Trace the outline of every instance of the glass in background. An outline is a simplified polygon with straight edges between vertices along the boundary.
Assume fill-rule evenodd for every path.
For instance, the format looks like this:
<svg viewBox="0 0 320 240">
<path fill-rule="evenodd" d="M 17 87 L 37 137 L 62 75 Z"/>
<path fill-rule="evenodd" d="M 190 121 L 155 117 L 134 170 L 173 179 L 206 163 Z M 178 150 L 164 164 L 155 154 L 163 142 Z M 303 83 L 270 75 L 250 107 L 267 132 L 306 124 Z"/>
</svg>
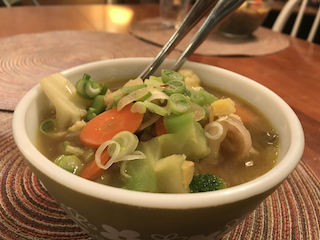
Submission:
<svg viewBox="0 0 320 240">
<path fill-rule="evenodd" d="M 221 34 L 228 37 L 241 38 L 245 38 L 250 37 L 255 30 L 261 25 L 268 14 L 271 8 L 272 2 L 271 0 L 247 0 L 226 20 L 221 24 L 218 30 Z"/>
<path fill-rule="evenodd" d="M 189 10 L 190 0 L 160 0 L 160 12 L 161 22 L 164 27 L 169 28 L 178 28 L 178 27 L 187 14 L 188 10 Z"/>
</svg>

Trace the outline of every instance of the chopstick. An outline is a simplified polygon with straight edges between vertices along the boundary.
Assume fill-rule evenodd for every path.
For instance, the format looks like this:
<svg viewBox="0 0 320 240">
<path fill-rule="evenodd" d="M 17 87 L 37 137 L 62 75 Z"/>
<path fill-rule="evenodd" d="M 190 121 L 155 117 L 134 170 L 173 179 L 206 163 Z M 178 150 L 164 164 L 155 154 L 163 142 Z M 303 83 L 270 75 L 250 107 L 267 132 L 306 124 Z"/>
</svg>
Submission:
<svg viewBox="0 0 320 240">
<path fill-rule="evenodd" d="M 183 52 L 171 68 L 173 70 L 177 71 L 185 62 L 190 54 L 196 50 L 196 49 L 214 29 L 215 26 L 227 17 L 242 4 L 246 0 L 197 0 L 184 20 L 159 53 L 154 59 L 139 76 L 143 79 L 147 79 L 151 74 L 153 74 L 156 70 L 170 53 L 195 25 L 206 15 L 210 12 L 210 13 L 200 28 L 196 33 L 185 50 Z"/>
</svg>

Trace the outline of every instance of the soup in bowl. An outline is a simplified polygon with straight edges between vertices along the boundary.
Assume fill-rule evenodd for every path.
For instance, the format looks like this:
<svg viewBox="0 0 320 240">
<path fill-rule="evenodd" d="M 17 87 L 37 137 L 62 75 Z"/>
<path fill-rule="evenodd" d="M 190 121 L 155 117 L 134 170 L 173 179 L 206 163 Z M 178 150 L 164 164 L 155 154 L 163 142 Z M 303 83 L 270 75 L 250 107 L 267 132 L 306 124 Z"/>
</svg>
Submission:
<svg viewBox="0 0 320 240">
<path fill-rule="evenodd" d="M 188 105 L 185 112 L 173 102 L 169 112 L 179 116 L 192 116 L 183 134 L 174 132 L 174 124 L 167 120 L 168 110 L 163 105 L 171 99 L 165 98 L 158 98 L 160 110 L 149 105 L 143 100 L 130 102 L 121 109 L 137 104 L 135 114 L 145 114 L 147 110 L 160 116 L 145 128 L 150 128 L 162 118 L 167 131 L 159 135 L 146 131 L 142 135 L 140 131 L 130 130 L 139 140 L 138 147 L 133 149 L 128 155 L 134 155 L 134 161 L 120 160 L 107 167 L 100 154 L 95 153 L 94 161 L 107 169 L 102 175 L 87 179 L 79 177 L 77 171 L 68 172 L 65 167 L 59 165 L 60 153 L 52 156 L 45 149 L 51 148 L 56 153 L 56 144 L 46 140 L 48 134 L 41 134 L 39 127 L 43 129 L 53 106 L 39 84 L 26 94 L 15 110 L 13 121 L 13 132 L 16 143 L 32 170 L 59 204 L 78 225 L 96 239 L 112 239 L 116 238 L 131 239 L 157 239 L 170 234 L 192 240 L 205 238 L 218 239 L 242 221 L 270 194 L 274 191 L 298 164 L 304 148 L 304 138 L 300 122 L 289 106 L 278 96 L 270 90 L 250 79 L 223 69 L 199 63 L 187 62 L 182 69 L 191 69 L 201 81 L 201 85 L 210 96 L 208 106 L 214 108 L 221 99 L 231 103 L 236 110 L 227 113 L 227 117 L 222 114 L 210 114 L 210 109 L 202 118 Z M 95 81 L 107 83 L 113 93 L 117 88 L 123 86 L 125 80 L 133 79 L 140 74 L 152 59 L 142 58 L 129 58 L 102 61 L 87 64 L 64 71 L 61 74 L 74 85 L 87 74 Z M 226 149 L 233 146 L 232 138 L 220 145 L 221 153 L 210 155 L 211 149 L 205 148 L 211 140 L 203 137 L 194 151 L 188 151 L 192 146 L 183 151 L 178 147 L 185 142 L 181 135 L 193 132 L 211 133 L 206 126 L 211 122 L 218 122 L 221 126 L 228 125 L 226 118 L 246 127 L 244 131 L 250 131 L 250 147 L 240 147 L 241 151 L 229 156 Z M 161 159 L 156 159 L 155 184 L 152 180 L 137 177 L 129 172 L 143 159 L 157 157 L 161 149 Z M 190 185 L 195 178 L 207 174 L 223 183 L 221 189 L 207 192 L 201 188 L 196 189 Z M 81 131 L 105 113 L 120 106 L 112 105 L 108 110 L 93 117 Z M 110 176 L 114 177 L 114 173 L 108 176 L 105 172 L 122 172 L 116 181 L 109 181 Z M 165 144 L 160 147 L 148 148 L 148 144 L 156 140 Z M 171 165 L 176 161 L 180 162 L 179 171 L 170 169 L 164 163 Z M 166 60 L 159 69 L 169 69 L 174 61 Z M 108 146 L 108 154 L 113 156 L 116 151 L 112 141 Z M 153 80 L 164 80 L 165 76 L 158 70 Z M 177 184 L 168 180 L 179 175 L 182 183 Z M 193 168 L 191 172 L 181 174 L 182 165 L 187 169 Z M 166 81 L 160 83 L 160 88 L 167 88 L 170 84 Z M 192 95 L 183 94 L 190 104 Z M 73 146 L 77 143 L 68 140 L 66 145 Z M 254 133 L 258 124 L 261 135 Z M 143 172 L 150 172 L 148 167 L 142 167 Z M 134 184 L 133 179 L 138 179 L 140 184 Z M 167 150 L 178 142 L 172 151 Z M 135 120 L 130 116 L 130 126 Z M 117 180 L 125 178 L 124 184 Z M 253 157 L 261 153 L 260 159 Z M 236 172 L 240 172 L 240 177 L 236 177 Z M 262 142 L 267 143 L 270 147 L 264 146 Z M 81 140 L 82 145 L 89 143 Z M 122 97 L 131 95 L 122 93 Z M 148 122 L 142 118 L 141 123 Z M 262 154 L 264 148 L 269 150 Z M 94 127 L 87 132 L 93 132 Z M 80 166 L 86 168 L 86 163 Z M 178 121 L 179 126 L 184 125 Z M 209 119 L 204 119 L 207 114 Z"/>
</svg>

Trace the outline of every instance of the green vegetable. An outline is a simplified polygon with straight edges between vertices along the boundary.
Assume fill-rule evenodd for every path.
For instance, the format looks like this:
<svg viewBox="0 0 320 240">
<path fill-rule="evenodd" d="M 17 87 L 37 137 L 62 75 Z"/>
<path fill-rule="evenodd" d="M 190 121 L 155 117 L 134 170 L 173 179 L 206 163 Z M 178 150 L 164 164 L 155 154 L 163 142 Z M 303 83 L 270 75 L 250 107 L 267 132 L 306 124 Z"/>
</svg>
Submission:
<svg viewBox="0 0 320 240">
<path fill-rule="evenodd" d="M 135 101 L 141 101 L 142 102 L 146 100 L 151 96 L 153 95 L 149 92 L 146 92 L 148 93 Z"/>
<path fill-rule="evenodd" d="M 162 69 L 161 72 L 161 78 L 164 84 L 165 83 L 166 83 L 172 80 L 176 80 L 185 82 L 184 81 L 184 77 L 180 74 L 179 73 L 172 70 L 164 69 Z"/>
<path fill-rule="evenodd" d="M 108 84 L 102 84 L 101 89 L 101 91 L 99 95 L 105 95 L 109 87 Z"/>
<path fill-rule="evenodd" d="M 99 83 L 92 80 L 90 80 L 90 75 L 86 74 L 84 74 L 82 79 L 78 80 L 76 84 L 76 91 L 79 96 L 86 99 L 92 99 L 97 96 L 99 95 L 103 95 L 107 92 L 108 86 L 109 85 L 103 84 L 101 87 Z"/>
<path fill-rule="evenodd" d="M 106 107 L 104 100 L 104 96 L 102 95 L 98 95 L 93 99 L 92 106 L 88 109 L 86 117 L 87 121 L 89 121 L 93 119 L 95 117 L 101 113 L 105 111 Z"/>
<path fill-rule="evenodd" d="M 112 107 L 116 107 L 118 103 L 123 96 L 123 94 L 122 93 L 115 95 L 113 98 L 113 103 Z"/>
<path fill-rule="evenodd" d="M 104 100 L 104 96 L 103 95 L 100 95 L 96 96 L 93 100 L 92 105 L 93 106 L 91 107 L 95 109 L 97 114 L 99 114 L 104 111 L 105 111 L 106 107 Z"/>
<path fill-rule="evenodd" d="M 46 133 L 44 132 L 54 131 L 56 127 L 56 123 L 55 119 L 50 119 L 52 118 L 48 119 L 47 119 L 43 121 L 40 125 L 40 128 L 41 132 Z"/>
<path fill-rule="evenodd" d="M 97 82 L 90 80 L 89 79 L 85 85 L 85 92 L 86 96 L 90 99 L 92 99 L 98 95 L 100 94 L 101 90 L 101 86 Z"/>
<path fill-rule="evenodd" d="M 161 159 L 156 162 L 155 167 L 155 172 L 160 191 L 168 193 L 189 193 L 190 191 L 188 184 L 183 184 L 186 182 L 185 177 L 186 175 L 190 175 L 190 181 L 192 178 L 194 169 L 192 164 L 190 168 L 182 168 L 182 165 L 187 162 L 185 155 L 172 155 Z"/>
<path fill-rule="evenodd" d="M 188 101 L 184 95 L 177 93 L 175 93 L 171 95 L 168 100 L 168 104 L 171 112 L 178 115 L 183 114 L 189 111 L 190 109 L 190 105 L 188 102 Z"/>
<path fill-rule="evenodd" d="M 205 104 L 209 105 L 218 100 L 219 100 L 219 99 L 205 90 L 204 89 L 200 89 L 199 91 L 199 95 L 200 94 L 204 97 L 205 101 Z"/>
<path fill-rule="evenodd" d="M 90 107 L 87 112 L 86 116 L 86 120 L 89 121 L 91 120 L 98 115 L 96 109 L 91 107 Z"/>
<path fill-rule="evenodd" d="M 167 81 L 166 86 L 163 91 L 169 96 L 175 93 L 179 93 L 183 94 L 186 90 L 186 86 L 184 82 L 179 80 L 172 80 L 168 82 Z"/>
<path fill-rule="evenodd" d="M 191 102 L 195 103 L 201 106 L 204 106 L 202 105 L 206 104 L 205 97 L 203 95 L 196 91 L 191 89 L 188 89 L 185 93 L 185 95 L 189 97 Z"/>
<path fill-rule="evenodd" d="M 159 142 L 163 157 L 169 156 L 173 154 L 185 154 L 188 160 L 196 161 L 206 156 L 210 152 L 204 131 L 201 125 L 193 119 L 195 113 L 185 113 L 187 114 L 177 115 L 172 114 L 164 117 L 164 124 L 166 131 L 167 129 L 168 134 L 164 134 L 158 137 L 159 138 Z"/>
<path fill-rule="evenodd" d="M 137 149 L 145 154 L 146 159 L 139 159 L 137 160 L 124 162 L 121 167 L 123 175 L 130 176 L 124 178 L 125 185 L 124 188 L 132 190 L 152 192 L 156 192 L 165 188 L 169 191 L 184 192 L 188 187 L 183 188 L 182 185 L 181 174 L 185 176 L 184 171 L 178 170 L 185 159 L 192 160 L 198 160 L 208 154 L 210 150 L 207 145 L 206 138 L 203 130 L 199 123 L 193 120 L 194 113 L 189 113 L 181 115 L 171 115 L 164 117 L 164 124 L 168 130 L 168 134 L 164 134 L 160 136 L 144 142 L 139 142 Z M 176 154 L 177 155 L 185 155 L 182 162 L 180 157 L 168 157 Z M 179 178 L 178 183 L 171 183 L 172 178 Z M 169 160 L 176 159 L 172 162 Z"/>
<path fill-rule="evenodd" d="M 145 142 L 139 142 L 137 150 L 142 151 L 145 155 L 147 159 L 139 159 L 132 161 L 125 161 L 121 163 L 121 168 L 126 175 L 131 177 L 122 179 L 125 183 L 124 188 L 126 189 L 139 191 L 150 192 L 158 192 L 158 186 L 156 176 L 154 171 L 154 167 L 157 160 L 161 157 L 161 153 L 159 147 L 159 143 L 157 137 Z"/>
<path fill-rule="evenodd" d="M 209 105 L 215 101 L 219 99 L 205 90 L 203 89 L 198 90 L 200 91 L 196 91 L 192 89 L 187 89 L 184 94 L 190 98 L 190 102 L 191 101 L 201 106 L 208 105 Z"/>
<path fill-rule="evenodd" d="M 77 95 L 76 90 L 73 84 L 69 81 L 60 73 L 57 73 L 52 75 L 45 77 L 41 80 L 40 84 L 44 92 L 55 108 L 56 112 L 56 116 L 57 126 L 58 131 L 64 130 L 74 124 L 78 121 L 82 120 L 86 113 L 86 109 L 92 102 L 82 98 Z"/>
<path fill-rule="evenodd" d="M 209 174 L 199 174 L 193 178 L 189 186 L 192 193 L 202 192 L 213 191 L 222 189 L 226 188 L 226 186 L 223 180 L 213 175 Z"/>
<path fill-rule="evenodd" d="M 85 86 L 88 81 L 89 81 L 90 77 L 89 75 L 85 74 L 84 73 L 82 80 L 81 78 L 78 82 L 77 80 L 76 86 L 76 90 L 78 95 L 83 98 L 87 98 L 85 91 Z"/>
<path fill-rule="evenodd" d="M 55 164 L 71 173 L 75 174 L 76 175 L 79 173 L 83 165 L 82 163 L 76 155 L 60 155 L 60 156 L 56 158 L 54 162 Z"/>
<path fill-rule="evenodd" d="M 162 116 L 164 116 L 168 115 L 168 110 L 165 108 L 158 105 L 147 100 L 146 99 L 143 103 L 150 111 Z"/>
<path fill-rule="evenodd" d="M 147 85 L 145 84 L 140 84 L 138 85 L 130 86 L 126 87 L 122 87 L 121 90 L 122 94 L 128 94 L 139 89 L 147 87 Z"/>
</svg>

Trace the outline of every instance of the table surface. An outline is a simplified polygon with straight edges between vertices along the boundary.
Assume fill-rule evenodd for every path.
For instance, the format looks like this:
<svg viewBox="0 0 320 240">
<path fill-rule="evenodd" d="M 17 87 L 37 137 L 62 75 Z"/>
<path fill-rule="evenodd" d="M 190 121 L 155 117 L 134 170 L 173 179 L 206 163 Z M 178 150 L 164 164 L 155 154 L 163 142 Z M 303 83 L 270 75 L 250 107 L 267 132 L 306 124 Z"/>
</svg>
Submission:
<svg viewBox="0 0 320 240">
<path fill-rule="evenodd" d="M 290 46 L 286 49 L 278 53 L 265 56 L 253 57 L 222 57 L 195 55 L 190 56 L 189 60 L 208 64 L 224 68 L 239 73 L 256 81 L 271 89 L 286 101 L 293 109 L 301 121 L 305 134 L 306 145 L 303 155 L 303 159 L 306 165 L 320 178 L 320 113 L 319 109 L 320 91 L 320 45 L 309 43 L 303 40 L 294 38 L 287 36 Z M 116 33 L 128 33 L 131 24 L 136 21 L 144 19 L 158 16 L 159 12 L 157 5 L 151 4 L 144 5 L 85 5 L 41 6 L 40 7 L 30 6 L 6 8 L 0 8 L 0 38 L 8 37 L 19 34 L 39 33 L 48 31 L 67 30 L 81 30 Z M 119 12 L 127 17 L 126 21 L 120 21 L 113 15 Z"/>
</svg>

